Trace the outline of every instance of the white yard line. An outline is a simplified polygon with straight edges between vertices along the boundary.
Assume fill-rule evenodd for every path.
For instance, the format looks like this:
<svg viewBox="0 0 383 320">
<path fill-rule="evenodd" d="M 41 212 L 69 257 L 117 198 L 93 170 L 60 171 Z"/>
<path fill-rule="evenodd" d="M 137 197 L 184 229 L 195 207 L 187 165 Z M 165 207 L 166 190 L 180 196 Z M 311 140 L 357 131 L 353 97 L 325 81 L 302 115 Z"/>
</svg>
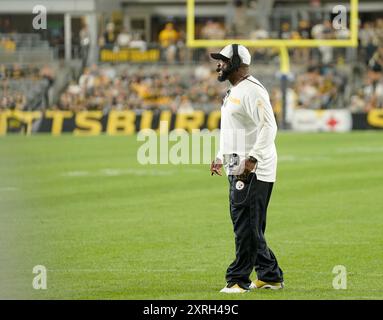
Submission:
<svg viewBox="0 0 383 320">
<path fill-rule="evenodd" d="M 139 169 L 130 169 L 108 168 L 103 168 L 93 172 L 89 171 L 69 171 L 61 173 L 61 176 L 70 177 L 96 177 L 103 176 L 107 177 L 120 176 L 128 175 L 139 176 L 168 176 L 173 175 L 176 171 L 166 170 L 161 170 Z"/>
<path fill-rule="evenodd" d="M 13 187 L 9 186 L 11 187 L 0 187 L 0 192 L 4 192 L 15 191 L 19 190 L 19 188 Z"/>
<path fill-rule="evenodd" d="M 371 242 L 365 241 L 358 241 L 360 242 L 352 241 L 333 241 L 313 240 L 306 240 L 302 241 L 296 240 L 297 241 L 291 240 L 281 240 L 283 241 L 279 241 L 279 243 L 292 244 L 297 245 L 295 244 L 302 245 L 350 245 L 354 246 L 359 245 L 371 245 Z"/>
<path fill-rule="evenodd" d="M 114 268 L 108 269 L 110 268 L 104 269 L 70 269 L 72 268 L 66 269 L 49 269 L 48 267 L 48 272 L 67 273 L 99 273 L 108 272 L 131 273 L 151 273 L 155 272 L 160 273 L 171 273 L 176 272 L 180 273 L 189 272 L 205 272 L 208 270 L 204 269 L 198 269 L 194 268 L 190 269 L 182 269 L 184 268 L 176 269 L 122 269 L 112 269 Z"/>
<path fill-rule="evenodd" d="M 326 156 L 302 156 L 290 155 L 287 154 L 283 155 L 279 155 L 278 158 L 278 162 L 314 162 L 331 160 L 333 158 Z"/>
<path fill-rule="evenodd" d="M 90 172 L 88 171 L 68 171 L 70 172 L 66 172 L 62 173 L 62 176 L 75 177 L 89 176 L 90 174 Z"/>
<path fill-rule="evenodd" d="M 336 153 L 341 154 L 347 154 L 352 153 L 350 154 L 367 153 L 383 153 L 383 147 L 377 147 L 379 146 L 373 147 L 364 146 L 360 146 L 358 147 L 340 148 L 336 150 Z"/>
</svg>

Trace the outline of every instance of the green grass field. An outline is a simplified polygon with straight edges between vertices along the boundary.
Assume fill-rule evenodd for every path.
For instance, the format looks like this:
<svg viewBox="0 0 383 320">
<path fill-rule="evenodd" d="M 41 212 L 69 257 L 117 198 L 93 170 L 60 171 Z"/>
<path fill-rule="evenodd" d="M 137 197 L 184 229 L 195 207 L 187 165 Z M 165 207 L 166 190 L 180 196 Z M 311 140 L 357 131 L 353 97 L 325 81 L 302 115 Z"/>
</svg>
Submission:
<svg viewBox="0 0 383 320">
<path fill-rule="evenodd" d="M 160 165 L 142 166 L 137 163 L 136 152 L 139 145 L 134 137 L 10 136 L 0 138 L 0 297 L 33 299 L 383 299 L 383 132 L 357 132 L 348 134 L 305 134 L 279 133 L 277 141 L 279 157 L 278 178 L 269 208 L 266 237 L 285 274 L 285 289 L 280 291 L 259 291 L 238 295 L 225 295 L 218 292 L 224 285 L 225 270 L 234 257 L 234 241 L 228 209 L 227 178 L 210 177 L 207 165 Z M 32 268 L 36 265 L 43 265 L 48 269 L 47 290 L 34 290 Z M 347 269 L 347 290 L 334 290 L 332 284 L 334 276 L 332 272 L 334 265 L 344 265 Z"/>
</svg>

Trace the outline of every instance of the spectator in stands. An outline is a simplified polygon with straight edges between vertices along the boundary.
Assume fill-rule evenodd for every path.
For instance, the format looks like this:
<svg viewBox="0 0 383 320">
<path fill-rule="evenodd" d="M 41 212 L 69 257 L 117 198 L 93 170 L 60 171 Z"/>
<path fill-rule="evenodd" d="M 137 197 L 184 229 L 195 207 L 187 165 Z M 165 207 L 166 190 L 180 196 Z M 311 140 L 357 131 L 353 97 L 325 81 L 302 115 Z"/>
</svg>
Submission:
<svg viewBox="0 0 383 320">
<path fill-rule="evenodd" d="M 14 96 L 14 99 L 15 109 L 19 110 L 23 110 L 27 103 L 26 96 L 20 92 L 16 92 Z"/>
<path fill-rule="evenodd" d="M 267 59 L 267 57 L 271 56 L 271 54 L 273 50 L 268 48 L 255 48 L 253 49 L 249 49 L 252 56 L 254 60 L 263 60 Z M 270 35 L 268 31 L 263 28 L 259 26 L 256 26 L 254 30 L 250 32 L 249 36 L 251 40 L 259 40 L 266 39 L 270 38 Z"/>
<path fill-rule="evenodd" d="M 184 96 L 181 96 L 177 112 L 180 113 L 184 113 L 186 114 L 191 113 L 195 110 L 194 109 L 192 105 L 192 104 L 187 95 L 182 95 Z"/>
<path fill-rule="evenodd" d="M 285 39 L 283 40 L 291 39 L 291 31 L 290 24 L 287 22 L 283 22 L 281 28 L 279 35 L 279 39 Z"/>
<path fill-rule="evenodd" d="M 368 21 L 362 25 L 362 27 L 359 32 L 359 37 L 361 52 L 362 57 L 363 57 L 366 64 L 368 64 L 377 47 L 378 40 L 376 32 L 374 28 L 374 24 L 372 22 Z"/>
<path fill-rule="evenodd" d="M 334 58 L 333 54 L 334 50 L 334 48 L 329 46 L 322 46 L 318 48 L 321 54 L 321 63 L 325 65 L 326 65 L 330 64 L 333 60 Z M 334 35 L 331 21 L 329 20 L 325 20 L 322 26 L 321 32 L 318 34 L 319 38 L 320 39 L 329 40 L 334 39 Z"/>
<path fill-rule="evenodd" d="M 19 64 L 15 63 L 12 67 L 12 72 L 11 77 L 16 80 L 21 78 L 25 76 L 24 71 Z"/>
<path fill-rule="evenodd" d="M 205 64 L 200 64 L 195 68 L 194 73 L 194 77 L 199 81 L 203 81 L 208 79 L 211 75 L 211 69 L 208 63 L 203 63 Z"/>
<path fill-rule="evenodd" d="M 341 84 L 336 85 L 335 80 L 335 75 L 333 74 L 331 69 L 327 69 L 326 73 L 321 76 L 320 83 L 319 92 L 321 100 L 321 109 L 331 109 L 332 107 L 336 107 L 336 101 Z"/>
<path fill-rule="evenodd" d="M 370 61 L 368 66 L 368 70 L 365 79 L 365 84 L 363 90 L 364 97 L 366 102 L 366 109 L 369 110 L 375 108 L 383 108 L 383 46 L 377 49 Z"/>
<path fill-rule="evenodd" d="M 3 95 L 0 101 L 0 110 L 13 109 L 14 107 L 14 105 L 8 96 L 4 95 Z"/>
<path fill-rule="evenodd" d="M 329 20 L 325 20 L 323 24 L 322 34 L 324 39 L 334 39 L 334 30 L 332 26 L 332 22 Z"/>
<path fill-rule="evenodd" d="M 378 43 L 383 44 L 383 18 L 378 18 L 376 21 L 376 25 L 375 32 L 377 40 Z"/>
<path fill-rule="evenodd" d="M 80 55 L 82 62 L 82 70 L 86 66 L 88 62 L 89 50 L 91 42 L 91 39 L 89 29 L 87 24 L 84 24 L 83 28 L 81 29 L 79 34 L 80 42 Z"/>
<path fill-rule="evenodd" d="M 318 20 L 317 23 L 313 24 L 312 28 L 311 29 L 311 38 L 314 39 L 320 40 L 324 38 L 323 32 L 324 28 L 324 24 L 323 24 L 322 20 Z M 320 49 L 316 48 L 315 47 L 312 51 L 312 58 L 317 62 L 319 62 L 321 53 L 320 54 Z"/>
<path fill-rule="evenodd" d="M 2 37 L 0 43 L 0 47 L 1 47 L 7 52 L 14 52 L 16 49 L 16 45 L 15 41 L 14 41 L 9 37 Z"/>
<path fill-rule="evenodd" d="M 372 69 L 367 73 L 365 87 L 364 85 L 363 92 L 364 98 L 366 105 L 366 111 L 376 108 L 383 108 L 383 76 L 382 69 L 376 68 L 377 69 Z"/>
<path fill-rule="evenodd" d="M 177 51 L 177 61 L 182 62 L 183 62 L 186 60 L 187 56 L 186 37 L 186 35 L 185 30 L 181 29 L 180 28 L 178 35 L 178 39 L 176 43 Z"/>
<path fill-rule="evenodd" d="M 363 89 L 359 89 L 356 93 L 351 96 L 350 103 L 350 108 L 349 108 L 352 113 L 356 113 L 365 112 L 367 111 L 365 98 L 364 95 Z"/>
<path fill-rule="evenodd" d="M 13 30 L 10 19 L 8 18 L 3 18 L 5 19 L 0 19 L 0 33 L 4 34 L 11 33 Z"/>
<path fill-rule="evenodd" d="M 79 80 L 79 86 L 85 91 L 90 90 L 94 85 L 94 76 L 91 72 L 89 68 L 85 68 L 83 73 L 80 77 Z"/>
<path fill-rule="evenodd" d="M 105 39 L 104 35 L 100 36 L 98 38 L 98 46 L 101 48 L 106 48 L 105 45 Z"/>
<path fill-rule="evenodd" d="M 136 32 L 137 33 L 134 33 L 132 38 L 129 44 L 129 47 L 132 48 L 138 49 L 142 51 L 146 51 L 147 49 L 147 44 L 143 37 L 140 33 Z"/>
<path fill-rule="evenodd" d="M 268 39 L 270 36 L 268 31 L 261 27 L 257 26 L 254 30 L 250 32 L 250 39 L 254 40 L 263 39 Z"/>
<path fill-rule="evenodd" d="M 242 38 L 246 36 L 248 31 L 248 23 L 246 14 L 247 10 L 247 4 L 246 6 L 243 0 L 234 0 L 232 10 L 233 14 L 233 18 L 232 27 L 231 25 L 229 29 L 232 31 L 232 36 L 235 38 Z"/>
<path fill-rule="evenodd" d="M 311 30 L 309 21 L 304 19 L 299 21 L 298 27 L 298 31 L 297 32 L 292 34 L 292 37 L 298 39 L 306 39 L 304 40 L 310 39 L 310 32 Z M 310 56 L 310 49 L 308 48 L 295 48 L 293 51 L 293 57 L 294 61 L 296 61 L 300 63 L 308 63 Z"/>
<path fill-rule="evenodd" d="M 308 69 L 308 72 L 299 76 L 298 77 L 295 87 L 295 91 L 297 92 L 298 96 L 298 103 L 299 107 L 309 109 L 321 109 L 321 103 L 319 93 L 319 70 L 313 67 Z"/>
<path fill-rule="evenodd" d="M 60 110 L 68 110 L 70 109 L 71 101 L 70 97 L 68 92 L 64 92 L 60 97 L 58 104 L 53 108 L 57 107 Z"/>
<path fill-rule="evenodd" d="M 160 31 L 159 36 L 159 43 L 160 41 L 162 59 L 165 61 L 169 63 L 173 63 L 175 60 L 177 52 L 177 47 L 176 45 L 179 38 L 179 34 L 178 33 L 175 29 L 173 23 L 169 22 L 167 22 L 163 30 Z"/>
<path fill-rule="evenodd" d="M 213 40 L 217 40 L 224 39 L 226 34 L 225 28 L 218 21 L 208 20 L 201 30 L 201 38 L 204 39 Z"/>
<path fill-rule="evenodd" d="M 0 80 L 2 80 L 6 78 L 6 68 L 4 64 L 0 64 Z"/>
<path fill-rule="evenodd" d="M 113 97 L 111 105 L 111 109 L 120 111 L 128 109 L 128 106 L 126 106 L 126 97 L 122 94 L 117 95 L 119 96 Z"/>
<path fill-rule="evenodd" d="M 71 81 L 68 87 L 68 93 L 72 95 L 77 95 L 81 93 L 82 92 L 81 88 L 75 81 Z"/>
<path fill-rule="evenodd" d="M 311 37 L 311 31 L 310 22 L 307 20 L 303 19 L 299 21 L 298 26 L 298 31 L 301 39 L 310 39 Z"/>
<path fill-rule="evenodd" d="M 319 21 L 322 19 L 321 0 L 311 0 L 310 3 L 310 8 L 311 6 L 309 13 L 310 17 L 310 21 Z"/>
<path fill-rule="evenodd" d="M 119 48 L 125 48 L 129 47 L 129 44 L 132 39 L 132 37 L 128 30 L 128 28 L 124 27 L 122 31 L 118 34 L 117 39 L 117 44 Z"/>
<path fill-rule="evenodd" d="M 218 22 L 219 21 L 208 20 L 205 25 L 201 28 L 200 36 L 202 39 L 213 40 L 219 40 L 224 39 L 226 35 L 226 31 L 224 25 Z M 197 52 L 199 60 L 205 61 L 209 59 L 209 55 L 211 52 L 215 52 L 220 50 L 220 48 L 216 48 L 212 47 L 207 50 L 205 49 L 201 49 L 197 50 Z"/>
<path fill-rule="evenodd" d="M 43 95 L 44 101 L 43 99 L 44 107 L 47 108 L 50 106 L 53 86 L 55 78 L 55 76 L 52 68 L 48 65 L 43 65 L 45 66 L 41 69 L 40 74 L 41 77 L 44 81 Z"/>
<path fill-rule="evenodd" d="M 343 28 L 337 29 L 335 30 L 334 35 L 336 39 L 350 39 L 351 34 L 350 29 L 346 27 L 347 28 Z"/>
<path fill-rule="evenodd" d="M 106 48 L 111 49 L 112 49 L 115 43 L 116 39 L 115 30 L 115 26 L 113 22 L 109 22 L 106 26 L 106 30 L 104 33 L 104 44 Z"/>
<path fill-rule="evenodd" d="M 375 71 L 376 72 L 383 72 L 383 46 L 380 46 L 375 52 L 370 60 L 368 65 L 370 69 Z"/>
</svg>

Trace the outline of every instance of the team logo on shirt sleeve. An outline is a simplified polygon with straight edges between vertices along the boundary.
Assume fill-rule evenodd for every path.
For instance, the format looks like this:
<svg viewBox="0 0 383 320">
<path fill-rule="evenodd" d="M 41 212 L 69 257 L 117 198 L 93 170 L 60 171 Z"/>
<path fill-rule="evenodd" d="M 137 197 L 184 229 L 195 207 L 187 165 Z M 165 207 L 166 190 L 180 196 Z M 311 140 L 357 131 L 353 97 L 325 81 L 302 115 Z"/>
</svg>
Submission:
<svg viewBox="0 0 383 320">
<path fill-rule="evenodd" d="M 241 103 L 240 99 L 232 97 L 229 97 L 229 101 L 232 103 L 236 105 L 240 105 L 240 101 Z"/>
</svg>

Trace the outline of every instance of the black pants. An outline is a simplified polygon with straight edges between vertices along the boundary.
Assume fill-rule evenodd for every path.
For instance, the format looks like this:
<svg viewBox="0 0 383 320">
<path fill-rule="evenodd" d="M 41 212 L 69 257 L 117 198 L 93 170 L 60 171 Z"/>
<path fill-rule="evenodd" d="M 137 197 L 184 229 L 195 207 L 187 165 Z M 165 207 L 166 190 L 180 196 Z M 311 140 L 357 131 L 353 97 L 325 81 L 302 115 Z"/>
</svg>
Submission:
<svg viewBox="0 0 383 320">
<path fill-rule="evenodd" d="M 228 285 L 235 284 L 247 289 L 251 282 L 250 275 L 254 267 L 257 274 L 257 279 L 269 282 L 279 282 L 283 281 L 283 271 L 279 268 L 277 260 L 272 251 L 268 248 L 264 234 L 266 227 L 266 216 L 268 204 L 272 193 L 273 183 L 265 182 L 257 180 L 256 174 L 252 173 L 245 179 L 239 179 L 235 176 L 229 176 L 230 188 L 230 208 L 231 218 L 233 223 L 235 236 L 236 258 L 227 269 L 226 278 Z"/>
</svg>

